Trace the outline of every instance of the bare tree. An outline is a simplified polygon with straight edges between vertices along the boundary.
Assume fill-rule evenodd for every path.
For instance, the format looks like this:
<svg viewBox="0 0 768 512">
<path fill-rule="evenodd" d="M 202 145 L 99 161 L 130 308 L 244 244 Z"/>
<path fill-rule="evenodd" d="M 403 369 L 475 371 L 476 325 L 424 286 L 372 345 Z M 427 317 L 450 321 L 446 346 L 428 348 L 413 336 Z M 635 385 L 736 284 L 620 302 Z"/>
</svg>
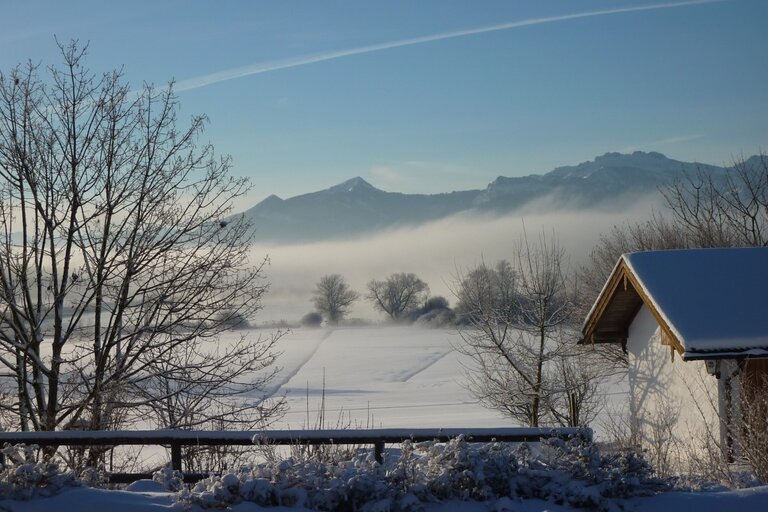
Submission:
<svg viewBox="0 0 768 512">
<path fill-rule="evenodd" d="M 330 274 L 322 277 L 318 283 L 314 292 L 312 299 L 316 309 L 327 317 L 329 323 L 336 324 L 348 313 L 351 306 L 361 295 L 353 290 L 342 276 L 338 274 Z"/>
<path fill-rule="evenodd" d="M 129 390 L 131 395 L 142 397 L 147 406 L 140 408 L 140 413 L 151 411 L 150 418 L 156 428 L 187 429 L 214 428 L 218 430 L 236 429 L 248 430 L 266 426 L 278 415 L 284 404 L 280 401 L 266 401 L 260 392 L 265 390 L 273 373 L 269 366 L 273 359 L 267 352 L 280 334 L 276 333 L 268 340 L 253 340 L 244 336 L 223 346 L 216 343 L 205 343 L 181 346 L 173 359 L 167 360 L 160 358 L 157 366 L 162 372 L 154 375 L 139 386 Z"/>
<path fill-rule="evenodd" d="M 429 295 L 429 289 L 426 283 L 412 273 L 396 273 L 390 275 L 385 281 L 372 280 L 367 284 L 368 293 L 367 297 L 373 304 L 375 308 L 387 314 L 394 320 L 400 320 L 413 310 L 422 305 Z"/>
<path fill-rule="evenodd" d="M 568 292 L 567 271 L 564 252 L 555 238 L 548 238 L 543 234 L 535 245 L 530 244 L 526 236 L 519 242 L 513 264 L 503 262 L 492 268 L 483 265 L 458 279 L 456 294 L 464 303 L 469 314 L 470 324 L 460 330 L 463 344 L 457 348 L 471 359 L 468 371 L 469 390 L 485 405 L 505 412 L 514 418 L 531 426 L 546 424 L 574 424 L 590 420 L 597 406 L 597 393 L 593 382 L 596 376 L 588 365 L 582 367 L 574 366 L 575 329 L 572 322 L 573 302 Z M 500 300 L 499 287 L 503 282 L 504 300 Z"/>
<path fill-rule="evenodd" d="M 695 175 L 685 175 L 662 191 L 677 228 L 685 236 L 689 246 L 700 247 L 768 246 L 768 158 L 764 153 L 749 159 L 738 159 L 723 177 L 700 169 Z"/>
<path fill-rule="evenodd" d="M 741 458 L 749 464 L 756 476 L 764 483 L 768 482 L 768 366 L 762 359 L 744 361 L 742 368 L 742 386 L 740 403 L 735 415 L 736 423 L 731 429 L 737 440 Z M 762 371 L 744 372 L 744 367 L 751 365 L 763 365 Z"/>
<path fill-rule="evenodd" d="M 747 159 L 737 159 L 724 175 L 701 168 L 694 174 L 683 174 L 669 185 L 661 189 L 667 208 L 664 212 L 653 212 L 647 220 L 615 226 L 607 233 L 603 234 L 584 265 L 579 270 L 579 286 L 576 298 L 580 317 L 585 317 L 601 290 L 621 254 L 639 251 L 709 247 L 768 246 L 768 158 L 764 153 Z M 611 344 L 596 348 L 605 354 L 607 359 L 621 365 L 625 363 L 626 355 Z"/>
<path fill-rule="evenodd" d="M 737 159 L 724 176 L 701 168 L 694 174 L 684 174 L 669 185 L 661 189 L 667 208 L 664 213 L 655 212 L 645 221 L 614 226 L 609 232 L 601 236 L 587 263 L 580 271 L 581 290 L 584 294 L 582 308 L 588 309 L 599 293 L 619 257 L 626 252 L 688 248 L 755 246 L 768 246 L 768 158 L 764 153 L 747 159 Z"/>
<path fill-rule="evenodd" d="M 483 263 L 468 272 L 458 280 L 460 284 L 455 291 L 458 302 L 456 309 L 458 313 L 471 319 L 476 316 L 482 316 L 488 312 L 498 315 L 497 322 L 512 322 L 516 311 L 517 298 L 515 288 L 515 272 L 511 264 L 506 260 L 501 260 L 491 267 Z"/>
<path fill-rule="evenodd" d="M 229 176 L 230 159 L 216 157 L 210 145 L 196 145 L 206 119 L 195 115 L 186 129 L 177 125 L 178 104 L 171 87 L 159 90 L 149 86 L 132 93 L 117 71 L 96 76 L 84 67 L 85 49 L 74 42 L 62 47 L 63 66 L 50 68 L 46 82 L 40 77 L 38 67 L 29 63 L 0 76 L 0 363 L 16 382 L 17 398 L 0 406 L 22 430 L 52 430 L 85 423 L 91 429 L 113 428 L 126 411 L 145 410 L 157 401 L 177 400 L 183 393 L 218 393 L 237 382 L 255 392 L 270 377 L 274 340 L 262 341 L 256 351 L 244 343 L 224 350 L 224 361 L 238 360 L 255 373 L 250 380 L 227 363 L 220 367 L 197 347 L 216 340 L 228 327 L 226 311 L 248 317 L 258 309 L 265 290 L 261 264 L 249 265 L 252 229 L 242 217 L 230 218 L 232 200 L 247 191 L 247 181 Z"/>
<path fill-rule="evenodd" d="M 597 244 L 592 250 L 585 264 L 579 269 L 578 292 L 577 298 L 580 317 L 585 317 L 604 285 L 620 256 L 625 253 L 640 251 L 677 249 L 688 247 L 689 244 L 676 225 L 658 212 L 654 212 L 644 221 L 613 226 L 609 232 L 601 235 Z"/>
</svg>

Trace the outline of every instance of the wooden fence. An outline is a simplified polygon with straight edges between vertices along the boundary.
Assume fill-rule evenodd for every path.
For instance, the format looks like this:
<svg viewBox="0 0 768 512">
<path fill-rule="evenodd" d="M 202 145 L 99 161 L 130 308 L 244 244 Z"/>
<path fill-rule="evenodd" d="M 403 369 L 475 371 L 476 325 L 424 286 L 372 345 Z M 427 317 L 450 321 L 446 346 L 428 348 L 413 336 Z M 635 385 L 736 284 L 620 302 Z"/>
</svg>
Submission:
<svg viewBox="0 0 768 512">
<path fill-rule="evenodd" d="M 442 429 L 421 428 L 417 429 L 362 429 L 340 430 L 277 430 L 255 431 L 192 431 L 170 430 L 140 431 L 67 431 L 45 432 L 0 432 L 0 445 L 13 444 L 36 445 L 40 447 L 81 446 L 91 446 L 156 445 L 169 447 L 171 452 L 171 467 L 175 470 L 182 470 L 181 446 L 232 446 L 275 445 L 373 445 L 376 460 L 382 462 L 385 444 L 397 444 L 407 440 L 415 442 L 436 440 L 445 441 L 463 435 L 468 442 L 537 442 L 544 438 L 581 434 L 592 435 L 588 429 L 572 428 L 451 428 Z M 110 483 L 124 483 L 151 476 L 145 473 L 115 473 L 110 476 Z M 196 481 L 208 475 L 185 473 L 185 481 Z M 0 465 L 5 463 L 0 454 Z"/>
</svg>

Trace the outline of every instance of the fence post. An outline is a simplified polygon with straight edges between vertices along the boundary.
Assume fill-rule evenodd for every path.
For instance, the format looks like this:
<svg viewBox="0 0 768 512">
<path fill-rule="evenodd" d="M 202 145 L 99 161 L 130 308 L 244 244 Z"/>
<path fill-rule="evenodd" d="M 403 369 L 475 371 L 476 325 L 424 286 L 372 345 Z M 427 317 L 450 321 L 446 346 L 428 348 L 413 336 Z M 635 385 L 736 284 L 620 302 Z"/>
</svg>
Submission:
<svg viewBox="0 0 768 512">
<path fill-rule="evenodd" d="M 171 467 L 173 470 L 182 471 L 181 454 L 181 444 L 177 442 L 171 442 Z"/>
<path fill-rule="evenodd" d="M 377 440 L 374 444 L 374 454 L 376 462 L 381 463 L 383 462 L 383 453 L 385 444 L 383 440 Z"/>
</svg>

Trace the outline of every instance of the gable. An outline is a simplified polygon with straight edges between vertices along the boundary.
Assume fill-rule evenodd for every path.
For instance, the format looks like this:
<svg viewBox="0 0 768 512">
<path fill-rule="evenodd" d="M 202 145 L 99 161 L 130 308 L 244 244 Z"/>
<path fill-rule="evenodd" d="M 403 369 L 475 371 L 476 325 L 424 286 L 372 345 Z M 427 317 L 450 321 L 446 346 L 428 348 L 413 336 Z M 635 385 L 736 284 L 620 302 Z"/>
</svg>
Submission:
<svg viewBox="0 0 768 512">
<path fill-rule="evenodd" d="M 641 307 L 645 304 L 659 325 L 663 344 L 670 345 L 683 356 L 683 347 L 664 317 L 657 309 L 623 258 L 618 262 L 586 320 L 583 329 L 584 337 L 581 343 L 619 343 L 626 346 L 630 326 Z"/>
<path fill-rule="evenodd" d="M 728 249 L 697 249 L 632 253 L 621 256 L 583 325 L 584 343 L 625 343 L 629 326 L 642 303 L 647 306 L 661 327 L 663 342 L 672 346 L 686 359 L 757 357 L 768 357 L 768 248 L 732 248 Z"/>
</svg>

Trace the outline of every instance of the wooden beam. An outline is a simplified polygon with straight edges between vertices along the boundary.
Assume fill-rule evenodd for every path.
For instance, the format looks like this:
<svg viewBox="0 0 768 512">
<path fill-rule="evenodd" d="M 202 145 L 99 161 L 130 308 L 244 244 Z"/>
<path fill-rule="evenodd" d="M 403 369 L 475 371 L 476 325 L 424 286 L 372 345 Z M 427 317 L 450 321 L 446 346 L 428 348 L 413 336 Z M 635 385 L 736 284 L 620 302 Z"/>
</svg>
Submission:
<svg viewBox="0 0 768 512">
<path fill-rule="evenodd" d="M 623 259 L 620 259 L 609 278 L 602 292 L 597 299 L 594 307 L 590 315 L 587 319 L 583 332 L 586 339 L 592 339 L 598 322 L 602 317 L 606 309 L 619 286 L 624 276 L 624 269 L 626 266 Z"/>
<path fill-rule="evenodd" d="M 418 442 L 427 441 L 447 441 L 462 435 L 467 443 L 506 442 L 539 442 L 544 438 L 576 436 L 591 438 L 592 432 L 590 428 L 570 427 L 540 428 L 531 427 L 513 427 L 509 428 L 445 428 L 387 429 L 239 431 L 65 431 L 39 432 L 0 432 L 0 444 L 33 444 L 41 447 L 80 446 L 162 445 L 171 447 L 172 469 L 181 470 L 181 446 L 252 446 L 262 444 L 287 445 L 373 444 L 376 461 L 383 462 L 385 443 L 396 444 L 406 441 Z M 108 476 L 111 483 L 128 483 L 140 478 L 151 478 L 148 473 L 115 473 Z M 184 482 L 194 482 L 209 477 L 208 473 L 183 473 Z"/>
<path fill-rule="evenodd" d="M 618 262 L 596 302 L 591 314 L 588 318 L 583 331 L 585 339 L 589 340 L 593 343 L 619 343 L 628 338 L 628 334 L 624 335 L 618 335 L 614 338 L 613 332 L 607 336 L 597 330 L 598 326 L 616 295 L 622 284 L 625 292 L 631 287 L 640 299 L 640 303 L 632 309 L 628 317 L 629 321 L 626 328 L 644 303 L 646 305 L 661 328 L 662 336 L 662 343 L 667 343 L 682 356 L 685 351 L 682 344 L 643 289 L 639 281 L 625 261 L 623 256 Z"/>
</svg>

